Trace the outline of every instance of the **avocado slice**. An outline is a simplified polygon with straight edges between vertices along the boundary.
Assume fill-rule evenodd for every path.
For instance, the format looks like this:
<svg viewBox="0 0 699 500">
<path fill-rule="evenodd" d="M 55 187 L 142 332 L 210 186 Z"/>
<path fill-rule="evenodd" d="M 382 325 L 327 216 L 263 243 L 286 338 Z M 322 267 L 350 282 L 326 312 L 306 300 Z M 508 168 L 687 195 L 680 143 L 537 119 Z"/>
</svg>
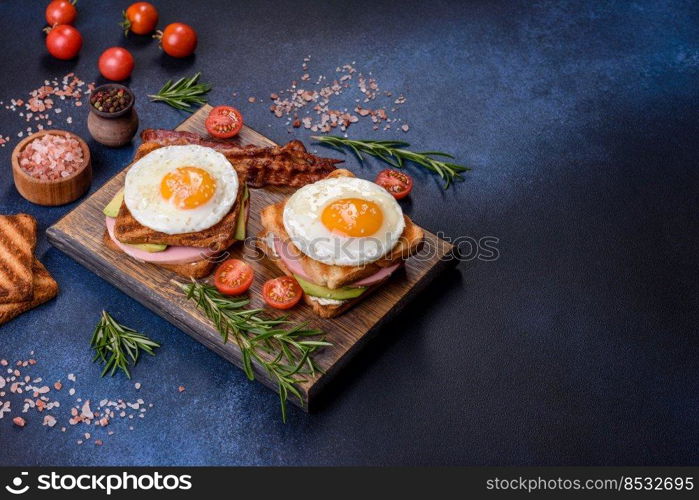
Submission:
<svg viewBox="0 0 699 500">
<path fill-rule="evenodd" d="M 330 289 L 307 281 L 295 274 L 293 275 L 305 293 L 311 296 L 337 300 L 345 300 L 355 298 L 361 295 L 366 289 L 366 287 L 348 287 L 336 289 Z"/>
<path fill-rule="evenodd" d="M 119 211 L 124 199 L 124 189 L 120 189 L 108 204 L 104 207 L 103 212 L 106 216 L 114 218 L 118 216 Z"/>
<path fill-rule="evenodd" d="M 249 206 L 249 192 L 246 184 L 244 190 L 243 196 L 241 202 L 241 206 L 238 217 L 234 236 L 236 240 L 240 241 L 244 241 L 246 237 L 246 225 L 248 216 Z"/>
<path fill-rule="evenodd" d="M 129 244 L 129 246 L 151 253 L 155 253 L 164 251 L 169 247 L 163 244 L 147 243 L 143 243 L 141 244 Z"/>
<path fill-rule="evenodd" d="M 117 217 L 124 198 L 124 192 L 122 188 L 112 199 L 103 210 L 103 213 L 107 216 L 113 218 Z M 145 243 L 141 244 L 130 244 L 129 246 L 151 253 L 161 252 L 167 249 L 167 245 L 150 243 Z"/>
</svg>

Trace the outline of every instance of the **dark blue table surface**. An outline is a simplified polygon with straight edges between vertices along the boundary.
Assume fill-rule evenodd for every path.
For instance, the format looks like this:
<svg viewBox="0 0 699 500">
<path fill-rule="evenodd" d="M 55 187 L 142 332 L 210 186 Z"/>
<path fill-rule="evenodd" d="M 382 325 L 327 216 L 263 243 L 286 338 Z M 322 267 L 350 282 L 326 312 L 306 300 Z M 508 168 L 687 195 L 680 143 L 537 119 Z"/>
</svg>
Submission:
<svg viewBox="0 0 699 500">
<path fill-rule="evenodd" d="M 16 114 L 0 107 L 0 133 L 13 139 L 0 153 L 5 172 L 0 178 L 0 213 L 27 212 L 37 217 L 41 232 L 37 253 L 61 286 L 59 298 L 0 327 L 0 359 L 38 359 L 25 373 L 67 385 L 52 397 L 61 401 L 56 428 L 41 427 L 41 415 L 30 410 L 24 430 L 0 419 L 0 464 L 696 464 L 699 460 L 699 341 L 697 337 L 697 178 L 699 78 L 699 10 L 695 1 L 581 2 L 371 2 L 160 1 L 161 24 L 184 20 L 198 29 L 201 43 L 194 58 L 177 61 L 164 56 L 147 38 L 123 39 L 115 22 L 128 2 L 80 0 L 78 24 L 86 43 L 77 61 L 61 62 L 46 56 L 43 40 L 43 2 L 3 1 L 0 6 L 0 101 L 23 96 L 46 79 L 74 71 L 86 81 L 99 81 L 95 60 L 105 47 L 122 44 L 133 52 L 137 66 L 130 83 L 137 95 L 142 127 L 174 128 L 186 115 L 144 98 L 168 78 L 200 72 L 214 87 L 209 101 L 238 105 L 249 124 L 280 143 L 296 137 L 309 143 L 309 131 L 288 129 L 266 109 L 270 101 L 249 103 L 247 96 L 266 98 L 299 77 L 304 56 L 311 55 L 311 79 L 349 61 L 377 78 L 382 89 L 404 94 L 408 100 L 397 114 L 410 124 L 410 132 L 374 131 L 364 122 L 351 127 L 350 137 L 405 138 L 417 148 L 449 151 L 474 168 L 463 183 L 445 192 L 434 178 L 411 166 L 417 185 L 404 210 L 424 227 L 451 236 L 498 237 L 499 260 L 466 262 L 443 276 L 396 320 L 387 325 L 333 387 L 316 414 L 291 409 L 287 425 L 280 422 L 277 396 L 193 340 L 47 243 L 44 230 L 76 205 L 45 209 L 28 203 L 17 194 L 10 177 L 10 153 L 25 122 Z M 101 378 L 90 359 L 89 338 L 102 309 L 164 344 L 155 358 L 146 359 L 133 370 L 134 380 Z M 60 432 L 77 397 L 94 401 L 121 398 L 154 404 L 141 419 L 113 422 L 109 430 L 93 429 L 91 442 L 81 445 L 82 425 Z M 94 162 L 93 192 L 128 162 L 135 146 L 113 150 L 90 141 Z M 55 124 L 88 138 L 85 109 L 72 108 L 73 124 L 57 119 Z M 347 157 L 348 168 L 371 179 L 382 165 Z M 12 395 L 13 416 L 20 414 L 21 398 Z M 337 101 L 353 107 L 355 94 Z"/>
</svg>

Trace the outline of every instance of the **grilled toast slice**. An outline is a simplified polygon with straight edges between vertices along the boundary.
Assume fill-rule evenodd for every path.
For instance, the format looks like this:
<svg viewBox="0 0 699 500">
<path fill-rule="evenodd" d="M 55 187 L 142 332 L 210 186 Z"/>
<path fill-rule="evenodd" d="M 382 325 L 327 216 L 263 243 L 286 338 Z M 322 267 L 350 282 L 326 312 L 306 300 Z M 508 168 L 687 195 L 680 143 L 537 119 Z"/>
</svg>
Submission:
<svg viewBox="0 0 699 500">
<path fill-rule="evenodd" d="M 42 304 L 55 297 L 58 292 L 58 286 L 56 282 L 43 265 L 35 258 L 33 258 L 32 266 L 33 276 L 33 291 L 30 300 L 12 303 L 8 303 L 0 304 L 0 326 L 19 315 Z"/>
<path fill-rule="evenodd" d="M 304 293 L 303 299 L 306 304 L 310 306 L 315 314 L 323 318 L 332 318 L 340 315 L 355 305 L 363 300 L 390 278 L 385 279 L 369 287 L 358 297 L 352 299 L 344 300 L 339 304 L 323 304 Z M 283 261 L 276 256 L 276 255 L 263 239 L 258 239 L 255 244 L 285 275 L 292 276 L 294 275 L 286 266 Z"/>
<path fill-rule="evenodd" d="M 390 252 L 382 258 L 369 264 L 358 266 L 344 266 L 330 265 L 317 261 L 302 253 L 292 242 L 284 227 L 283 220 L 284 208 L 286 201 L 264 207 L 261 213 L 261 221 L 264 231 L 258 235 L 258 239 L 266 240 L 270 232 L 285 243 L 290 254 L 296 259 L 312 282 L 331 289 L 341 288 L 364 278 L 371 276 L 384 267 L 389 267 L 398 263 L 417 253 L 421 248 L 424 238 L 424 231 L 408 217 L 404 215 L 405 223 L 405 229 L 398 242 Z M 350 176 L 355 177 L 352 173 L 343 169 L 339 169 L 331 173 L 328 177 Z"/>
<path fill-rule="evenodd" d="M 176 273 L 186 278 L 192 278 L 197 279 L 205 277 L 211 274 L 217 262 L 206 260 L 201 260 L 187 264 L 154 264 L 146 263 L 144 264 L 156 265 Z M 119 247 L 114 243 L 109 235 L 108 231 L 105 230 L 103 236 L 103 243 L 110 249 L 120 253 L 123 253 Z"/>
<path fill-rule="evenodd" d="M 0 303 L 12 303 L 31 300 L 33 289 L 33 254 L 36 244 L 37 222 L 32 216 L 26 214 L 0 215 Z"/>
<path fill-rule="evenodd" d="M 214 251 L 221 251 L 233 244 L 235 231 L 245 184 L 245 177 L 239 174 L 239 186 L 236 201 L 232 208 L 219 223 L 203 231 L 172 235 L 156 231 L 142 225 L 132 215 L 123 202 L 115 222 L 114 234 L 117 239 L 123 243 L 132 244 L 150 243 L 177 246 L 187 246 L 210 249 Z M 134 157 L 134 162 L 163 145 L 152 143 L 143 143 L 138 149 Z"/>
</svg>

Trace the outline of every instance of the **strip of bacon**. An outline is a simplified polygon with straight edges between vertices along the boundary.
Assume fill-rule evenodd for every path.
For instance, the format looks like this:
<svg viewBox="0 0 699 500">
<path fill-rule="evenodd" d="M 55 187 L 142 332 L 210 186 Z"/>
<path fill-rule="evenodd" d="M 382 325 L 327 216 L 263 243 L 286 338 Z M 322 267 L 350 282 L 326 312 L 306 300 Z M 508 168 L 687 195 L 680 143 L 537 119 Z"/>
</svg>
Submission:
<svg viewBox="0 0 699 500">
<path fill-rule="evenodd" d="M 174 145 L 195 144 L 212 148 L 224 154 L 230 162 L 234 164 L 239 172 L 244 171 L 249 185 L 256 188 L 271 185 L 298 187 L 323 179 L 331 172 L 336 169 L 335 164 L 343 162 L 340 160 L 319 157 L 307 152 L 305 146 L 298 140 L 292 141 L 283 146 L 265 147 L 251 146 L 241 146 L 233 143 L 206 139 L 192 132 L 157 129 L 146 129 L 141 134 L 142 142 L 152 142 L 163 145 Z"/>
</svg>

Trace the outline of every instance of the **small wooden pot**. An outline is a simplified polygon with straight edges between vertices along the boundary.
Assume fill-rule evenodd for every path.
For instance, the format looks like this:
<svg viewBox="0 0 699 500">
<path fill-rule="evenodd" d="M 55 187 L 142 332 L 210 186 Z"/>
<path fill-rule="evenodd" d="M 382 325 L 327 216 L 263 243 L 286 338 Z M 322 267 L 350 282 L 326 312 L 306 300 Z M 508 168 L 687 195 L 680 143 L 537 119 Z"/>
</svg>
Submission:
<svg viewBox="0 0 699 500">
<path fill-rule="evenodd" d="M 78 136 L 70 132 L 59 130 L 42 130 L 29 136 L 16 145 L 13 151 L 11 159 L 14 182 L 17 189 L 24 198 L 33 203 L 46 206 L 56 206 L 66 204 L 74 201 L 81 196 L 89 189 L 92 179 L 92 172 L 90 151 L 85 141 Z M 79 142 L 83 155 L 83 163 L 74 173 L 67 177 L 56 180 L 40 180 L 28 174 L 20 167 L 19 160 L 20 154 L 27 145 L 36 138 L 39 138 L 47 134 L 60 135 L 68 135 Z"/>
<path fill-rule="evenodd" d="M 119 147 L 129 143 L 137 132 L 139 124 L 138 116 L 134 107 L 135 100 L 135 96 L 132 91 L 123 85 L 115 84 L 106 84 L 97 88 L 92 92 L 92 96 L 95 96 L 99 90 L 107 88 L 117 88 L 122 89 L 130 95 L 131 99 L 130 104 L 122 110 L 114 113 L 102 112 L 94 108 L 91 99 L 90 103 L 90 110 L 87 122 L 89 132 L 96 141 L 108 147 Z"/>
</svg>

